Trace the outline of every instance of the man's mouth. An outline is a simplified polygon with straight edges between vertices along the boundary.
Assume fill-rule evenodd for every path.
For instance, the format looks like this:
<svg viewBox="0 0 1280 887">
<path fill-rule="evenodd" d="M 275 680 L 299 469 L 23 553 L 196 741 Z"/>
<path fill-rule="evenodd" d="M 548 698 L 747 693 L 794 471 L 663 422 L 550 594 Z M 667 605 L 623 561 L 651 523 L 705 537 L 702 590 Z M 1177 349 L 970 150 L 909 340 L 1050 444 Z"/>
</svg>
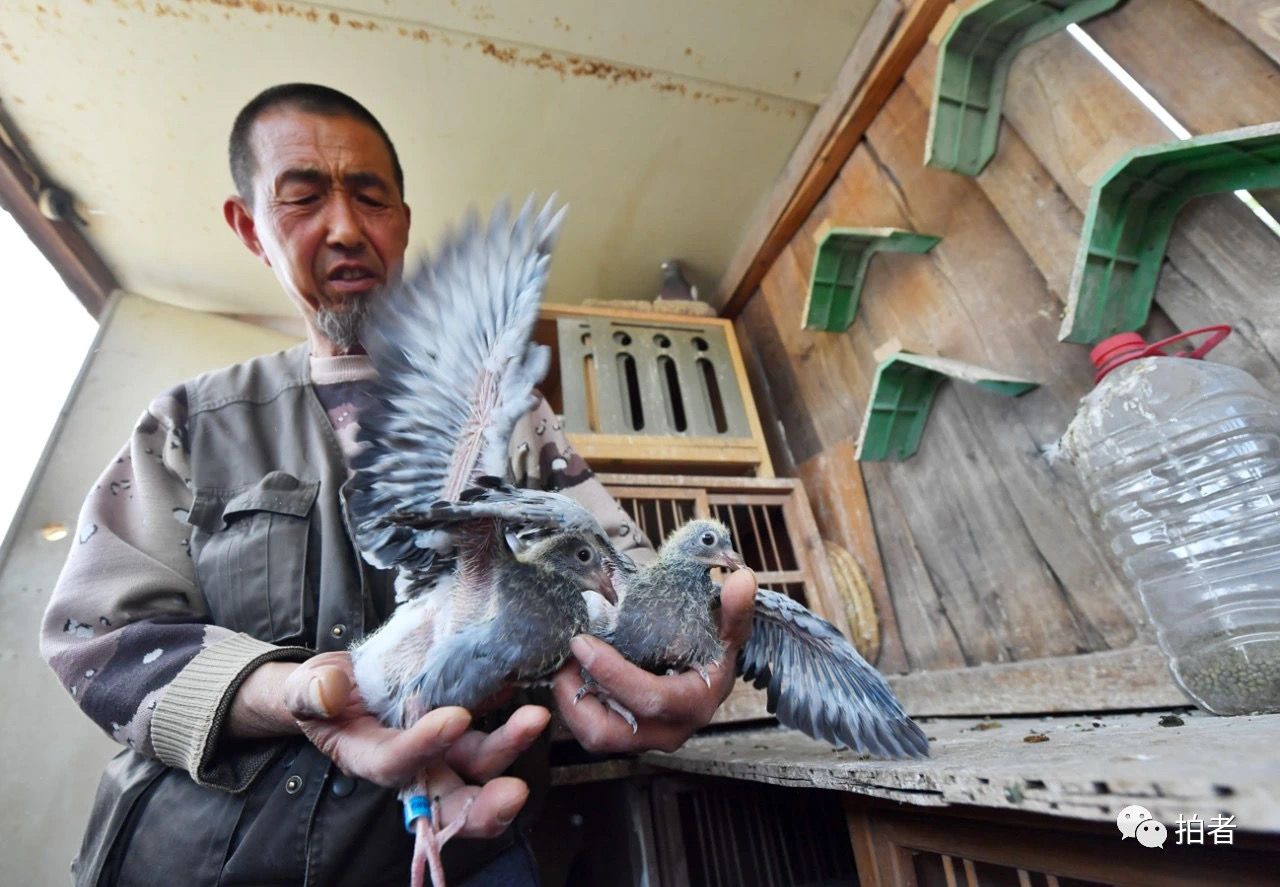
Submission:
<svg viewBox="0 0 1280 887">
<path fill-rule="evenodd" d="M 370 269 L 362 265 L 348 264 L 342 264 L 331 269 L 326 276 L 326 282 L 337 291 L 344 293 L 357 293 L 366 292 L 380 283 L 380 277 Z"/>
</svg>

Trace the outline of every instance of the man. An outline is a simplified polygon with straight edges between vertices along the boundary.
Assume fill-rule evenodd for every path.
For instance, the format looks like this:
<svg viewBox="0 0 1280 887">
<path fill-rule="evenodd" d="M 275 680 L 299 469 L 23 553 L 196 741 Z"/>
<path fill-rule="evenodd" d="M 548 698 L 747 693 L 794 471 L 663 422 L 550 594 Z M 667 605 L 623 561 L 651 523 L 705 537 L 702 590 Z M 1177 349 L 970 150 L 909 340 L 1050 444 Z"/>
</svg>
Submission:
<svg viewBox="0 0 1280 887">
<path fill-rule="evenodd" d="M 370 568 L 356 554 L 342 504 L 358 418 L 355 390 L 373 374 L 356 338 L 365 307 L 402 268 L 411 218 L 395 148 L 377 120 L 352 98 L 323 87 L 292 83 L 264 91 L 242 110 L 233 127 L 229 155 L 237 192 L 224 205 L 224 218 L 248 250 L 268 265 L 307 325 L 308 343 L 197 378 L 155 400 L 85 503 L 75 543 L 46 612 L 41 650 L 83 711 L 127 748 L 108 765 L 74 871 L 77 884 L 403 883 L 412 850 L 393 791 L 429 766 L 443 785 L 446 820 L 475 797 L 462 837 L 445 850 L 451 879 L 474 877 L 474 883 L 535 883 L 528 854 L 512 825 L 546 764 L 535 745 L 550 717 L 542 706 L 523 705 L 488 733 L 472 728 L 472 712 L 439 708 L 405 731 L 386 729 L 367 714 L 354 687 L 347 647 L 385 620 L 394 604 L 390 575 Z M 602 753 L 675 748 L 708 720 L 732 684 L 733 648 L 707 688 L 696 674 L 656 677 L 631 666 L 601 641 L 577 637 L 573 661 L 556 677 L 553 694 L 565 722 L 586 748 Z M 544 402 L 516 428 L 511 472 L 523 483 L 561 489 L 589 506 L 624 551 L 646 552 L 640 534 L 568 445 Z M 722 626 L 731 648 L 740 646 L 748 630 L 755 579 L 743 571 L 725 589 Z M 580 663 L 641 720 L 636 734 L 590 695 L 574 706 Z"/>
</svg>

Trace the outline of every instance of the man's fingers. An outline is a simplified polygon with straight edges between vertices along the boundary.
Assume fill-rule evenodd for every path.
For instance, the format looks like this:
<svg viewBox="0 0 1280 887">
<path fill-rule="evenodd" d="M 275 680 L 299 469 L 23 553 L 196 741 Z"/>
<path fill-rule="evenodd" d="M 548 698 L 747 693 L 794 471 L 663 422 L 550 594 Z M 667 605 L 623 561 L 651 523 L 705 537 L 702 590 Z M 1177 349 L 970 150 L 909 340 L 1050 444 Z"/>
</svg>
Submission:
<svg viewBox="0 0 1280 887">
<path fill-rule="evenodd" d="M 387 753 L 393 757 L 418 758 L 423 762 L 443 755 L 452 744 L 457 741 L 470 726 L 471 716 L 466 709 L 455 706 L 447 706 L 431 710 L 411 726 L 401 731 L 396 731 L 388 744 Z"/>
<path fill-rule="evenodd" d="M 571 646 L 575 657 L 603 689 L 639 718 L 652 718 L 659 717 L 670 720 L 680 720 L 694 716 L 703 695 L 707 690 L 700 677 L 694 673 L 668 676 L 653 675 L 631 663 L 607 643 L 587 635 L 580 635 L 572 639 Z"/>
<path fill-rule="evenodd" d="M 526 705 L 515 711 L 505 723 L 491 733 L 472 730 L 466 733 L 452 745 L 446 755 L 448 765 L 466 777 L 477 782 L 486 782 L 506 770 L 538 737 L 545 729 L 550 719 L 550 712 L 541 706 Z"/>
<path fill-rule="evenodd" d="M 669 751 L 679 747 L 692 730 L 684 726 L 651 719 L 641 721 L 638 731 L 634 732 L 626 721 L 591 694 L 586 695 L 575 706 L 572 701 L 581 680 L 574 685 L 572 677 L 563 673 L 557 676 L 553 689 L 561 715 L 571 732 L 588 751 L 595 753 L 612 753 L 635 752 L 655 749 Z"/>
<path fill-rule="evenodd" d="M 474 803 L 466 813 L 466 821 L 459 835 L 468 838 L 485 838 L 494 837 L 506 830 L 527 801 L 529 794 L 528 786 L 522 780 L 512 777 L 499 777 L 488 782 L 478 789 L 468 786 L 454 791 L 442 798 L 441 819 L 446 825 L 462 814 L 468 800 L 474 798 Z"/>
<path fill-rule="evenodd" d="M 721 640 L 736 650 L 744 645 L 750 634 L 757 584 L 756 575 L 749 569 L 740 569 L 731 574 L 722 586 L 719 625 Z"/>
<path fill-rule="evenodd" d="M 443 707 L 431 711 L 406 730 L 384 727 L 370 717 L 346 725 L 332 737 L 332 747 L 317 743 L 322 750 L 343 767 L 381 785 L 392 787 L 404 785 L 444 755 L 445 751 L 463 735 L 470 723 L 470 714 L 460 707 Z"/>
</svg>

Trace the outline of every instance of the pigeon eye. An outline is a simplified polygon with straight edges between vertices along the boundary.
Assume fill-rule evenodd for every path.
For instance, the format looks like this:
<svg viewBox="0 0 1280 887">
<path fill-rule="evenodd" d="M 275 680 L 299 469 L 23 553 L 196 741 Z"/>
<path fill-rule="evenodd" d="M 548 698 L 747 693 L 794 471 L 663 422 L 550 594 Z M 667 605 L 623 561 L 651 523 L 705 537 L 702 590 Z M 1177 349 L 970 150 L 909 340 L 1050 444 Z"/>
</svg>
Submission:
<svg viewBox="0 0 1280 887">
<path fill-rule="evenodd" d="M 709 547 L 713 546 L 716 542 L 716 536 L 713 532 L 707 531 L 702 534 L 700 540 L 703 545 Z"/>
<path fill-rule="evenodd" d="M 592 558 L 591 549 L 583 548 L 577 551 L 576 556 L 579 561 L 583 563 L 588 563 Z"/>
</svg>

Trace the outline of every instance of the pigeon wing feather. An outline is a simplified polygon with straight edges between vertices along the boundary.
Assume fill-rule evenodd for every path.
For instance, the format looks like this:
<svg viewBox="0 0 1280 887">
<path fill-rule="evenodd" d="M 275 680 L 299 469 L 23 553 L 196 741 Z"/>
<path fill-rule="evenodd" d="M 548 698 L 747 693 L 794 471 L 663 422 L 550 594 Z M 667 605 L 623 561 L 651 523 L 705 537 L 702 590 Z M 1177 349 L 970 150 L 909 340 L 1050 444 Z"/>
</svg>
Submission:
<svg viewBox="0 0 1280 887">
<path fill-rule="evenodd" d="M 548 351 L 530 341 L 548 271 L 550 253 L 564 213 L 549 202 L 536 213 L 530 200 L 514 218 L 501 206 L 484 228 L 473 213 L 456 234 L 447 234 L 443 246 L 375 305 L 360 337 L 379 376 L 361 413 L 362 452 L 353 462 L 356 473 L 349 505 L 362 555 L 374 566 L 426 571 L 437 553 L 448 553 L 455 544 L 447 533 L 416 530 L 387 519 L 390 514 L 420 511 L 436 500 L 457 498 L 478 476 L 505 471 L 508 441 L 517 420 L 534 405 L 533 388 L 547 371 Z"/>
<path fill-rule="evenodd" d="M 784 594 L 762 589 L 757 592 L 750 637 L 739 657 L 738 670 L 742 677 L 767 691 L 767 708 L 785 725 L 801 731 L 810 737 L 884 757 L 927 757 L 929 743 L 922 730 L 908 717 L 884 679 L 832 625 Z"/>
</svg>

